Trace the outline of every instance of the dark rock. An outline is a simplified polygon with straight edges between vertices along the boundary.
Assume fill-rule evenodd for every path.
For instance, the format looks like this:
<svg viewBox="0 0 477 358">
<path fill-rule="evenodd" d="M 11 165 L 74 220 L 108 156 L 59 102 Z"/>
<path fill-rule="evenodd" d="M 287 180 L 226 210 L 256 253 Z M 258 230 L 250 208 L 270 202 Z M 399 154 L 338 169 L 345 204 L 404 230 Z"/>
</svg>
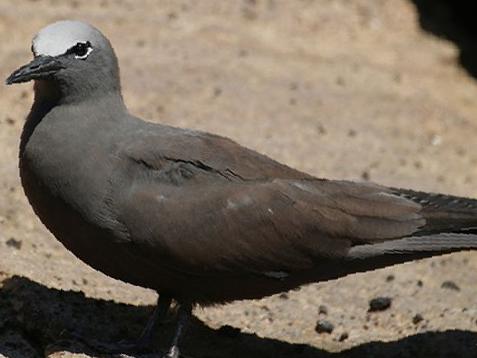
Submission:
<svg viewBox="0 0 477 358">
<path fill-rule="evenodd" d="M 423 316 L 419 313 L 418 313 L 413 317 L 412 321 L 414 325 L 415 323 L 415 325 L 419 323 L 424 320 Z"/>
<path fill-rule="evenodd" d="M 219 87 L 215 87 L 213 91 L 214 98 L 215 97 L 217 97 L 221 95 L 222 93 L 222 89 Z"/>
<path fill-rule="evenodd" d="M 16 240 L 15 238 L 11 238 L 6 241 L 6 245 L 9 247 L 10 247 L 20 250 L 22 246 L 22 241 L 20 240 Z"/>
<path fill-rule="evenodd" d="M 395 277 L 393 274 L 391 274 L 386 277 L 386 282 L 390 282 L 394 281 Z"/>
<path fill-rule="evenodd" d="M 323 305 L 320 305 L 319 308 L 319 314 L 327 315 L 328 314 L 328 310 L 327 306 Z"/>
<path fill-rule="evenodd" d="M 318 124 L 316 128 L 318 133 L 323 135 L 327 134 L 327 130 L 326 129 L 322 124 Z"/>
<path fill-rule="evenodd" d="M 370 179 L 370 175 L 369 171 L 366 170 L 362 172 L 361 175 L 361 179 L 367 181 L 371 180 Z"/>
<path fill-rule="evenodd" d="M 441 284 L 441 288 L 453 290 L 458 291 L 460 291 L 460 288 L 455 282 L 451 281 L 445 281 Z"/>
<path fill-rule="evenodd" d="M 340 336 L 338 340 L 341 342 L 345 340 L 349 337 L 349 334 L 347 332 L 343 332 Z"/>
<path fill-rule="evenodd" d="M 334 329 L 334 325 L 330 322 L 326 320 L 318 320 L 317 325 L 316 323 L 315 331 L 320 334 L 324 333 L 331 334 Z"/>
<path fill-rule="evenodd" d="M 369 308 L 368 312 L 370 312 L 383 311 L 391 307 L 392 299 L 389 297 L 376 297 L 378 298 L 373 298 L 369 303 Z"/>
</svg>

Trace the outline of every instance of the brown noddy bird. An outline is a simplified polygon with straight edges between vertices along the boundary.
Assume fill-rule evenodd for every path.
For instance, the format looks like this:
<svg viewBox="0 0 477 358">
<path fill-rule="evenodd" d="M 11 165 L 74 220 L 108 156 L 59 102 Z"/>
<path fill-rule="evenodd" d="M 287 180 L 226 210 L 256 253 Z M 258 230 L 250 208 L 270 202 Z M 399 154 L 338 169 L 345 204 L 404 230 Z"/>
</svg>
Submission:
<svg viewBox="0 0 477 358">
<path fill-rule="evenodd" d="M 116 279 L 156 290 L 160 295 L 157 308 L 136 348 L 147 343 L 158 320 L 162 319 L 173 299 L 179 304 L 177 330 L 166 357 L 178 357 L 178 340 L 194 305 L 208 305 L 242 299 L 254 299 L 292 289 L 307 283 L 334 279 L 347 275 L 450 252 L 477 248 L 477 200 L 387 187 L 374 184 L 319 179 L 284 165 L 221 136 L 146 122 L 128 113 L 121 94 L 118 62 L 110 42 L 94 27 L 79 21 L 60 21 L 43 28 L 33 39 L 33 61 L 10 74 L 7 84 L 34 81 L 35 99 L 25 124 L 20 143 L 20 172 L 23 188 L 35 212 L 44 224 L 66 248 L 92 267 Z"/>
</svg>

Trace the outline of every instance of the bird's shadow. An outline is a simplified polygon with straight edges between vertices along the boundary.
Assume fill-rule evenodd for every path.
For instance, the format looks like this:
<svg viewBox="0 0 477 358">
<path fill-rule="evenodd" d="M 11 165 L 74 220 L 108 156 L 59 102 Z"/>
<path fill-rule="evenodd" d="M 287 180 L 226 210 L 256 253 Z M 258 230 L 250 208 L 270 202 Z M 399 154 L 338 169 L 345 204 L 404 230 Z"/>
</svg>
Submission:
<svg viewBox="0 0 477 358">
<path fill-rule="evenodd" d="M 132 339 L 138 335 L 152 310 L 151 306 L 137 306 L 85 297 L 82 292 L 64 291 L 47 287 L 23 277 L 14 276 L 6 281 L 0 291 L 0 353 L 7 357 L 16 358 L 31 356 L 44 356 L 52 352 L 63 351 L 99 356 L 87 345 L 71 338 L 71 333 L 93 340 L 116 341 L 125 338 Z M 183 351 L 186 356 L 197 358 L 221 358 L 244 357 L 250 358 L 281 357 L 317 358 L 378 357 L 477 357 L 477 333 L 455 330 L 450 331 L 421 333 L 392 342 L 369 342 L 338 353 L 329 352 L 303 344 L 295 344 L 245 333 L 231 327 L 213 330 L 195 318 L 183 342 Z M 157 339 L 157 347 L 165 346 L 172 334 L 172 327 L 167 323 Z M 138 357 L 151 357 L 144 355 Z"/>
<path fill-rule="evenodd" d="M 475 3 L 471 1 L 439 0 L 409 0 L 415 5 L 419 18 L 419 23 L 422 29 L 435 35 L 453 42 L 459 48 L 459 61 L 462 67 L 473 77 L 477 79 L 477 23 L 475 20 Z"/>
</svg>

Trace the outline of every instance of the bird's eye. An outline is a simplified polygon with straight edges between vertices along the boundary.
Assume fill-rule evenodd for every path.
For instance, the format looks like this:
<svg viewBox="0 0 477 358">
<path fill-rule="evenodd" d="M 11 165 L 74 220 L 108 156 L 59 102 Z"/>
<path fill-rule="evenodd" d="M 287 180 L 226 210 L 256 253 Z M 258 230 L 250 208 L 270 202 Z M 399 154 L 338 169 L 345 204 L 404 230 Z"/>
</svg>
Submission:
<svg viewBox="0 0 477 358">
<path fill-rule="evenodd" d="M 85 42 L 79 42 L 75 45 L 69 49 L 67 53 L 72 54 L 74 54 L 76 59 L 84 59 L 91 53 L 92 49 L 91 43 L 89 41 Z"/>
</svg>

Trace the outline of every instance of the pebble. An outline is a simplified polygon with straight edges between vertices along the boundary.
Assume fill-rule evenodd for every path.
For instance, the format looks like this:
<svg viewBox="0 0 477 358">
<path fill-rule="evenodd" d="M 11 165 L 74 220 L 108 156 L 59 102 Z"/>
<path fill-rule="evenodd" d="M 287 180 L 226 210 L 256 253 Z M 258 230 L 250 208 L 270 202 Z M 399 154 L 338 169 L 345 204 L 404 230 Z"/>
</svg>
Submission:
<svg viewBox="0 0 477 358">
<path fill-rule="evenodd" d="M 323 305 L 320 305 L 319 308 L 319 314 L 326 315 L 328 314 L 328 310 L 327 306 Z"/>
<path fill-rule="evenodd" d="M 347 339 L 348 339 L 349 335 L 347 332 L 343 332 L 340 336 L 338 340 L 341 342 L 342 342 Z"/>
<path fill-rule="evenodd" d="M 366 170 L 362 172 L 361 175 L 361 179 L 365 181 L 369 181 L 370 179 L 370 175 L 369 171 Z"/>
<path fill-rule="evenodd" d="M 324 333 L 331 334 L 334 329 L 334 325 L 330 322 L 326 320 L 318 320 L 315 329 L 315 331 L 320 334 Z"/>
<path fill-rule="evenodd" d="M 369 301 L 369 308 L 368 312 L 383 311 L 391 307 L 392 299 L 389 297 L 377 297 Z"/>
<path fill-rule="evenodd" d="M 441 288 L 453 290 L 458 291 L 460 291 L 460 288 L 455 282 L 451 281 L 445 281 L 441 284 Z"/>
<path fill-rule="evenodd" d="M 413 324 L 417 325 L 419 323 L 424 320 L 423 316 L 419 313 L 417 313 L 412 319 Z"/>
<path fill-rule="evenodd" d="M 22 241 L 20 240 L 16 240 L 15 238 L 11 238 L 6 241 L 6 245 L 9 247 L 12 247 L 19 250 L 22 246 Z"/>
</svg>

